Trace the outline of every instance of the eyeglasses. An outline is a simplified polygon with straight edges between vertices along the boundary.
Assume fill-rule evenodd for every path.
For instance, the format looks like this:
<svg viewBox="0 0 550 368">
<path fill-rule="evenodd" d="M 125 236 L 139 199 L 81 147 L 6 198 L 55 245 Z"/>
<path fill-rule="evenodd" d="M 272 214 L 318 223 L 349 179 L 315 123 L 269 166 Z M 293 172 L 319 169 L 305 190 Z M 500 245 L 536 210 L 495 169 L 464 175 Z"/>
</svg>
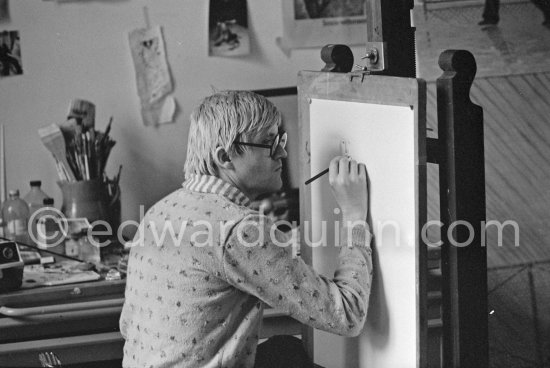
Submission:
<svg viewBox="0 0 550 368">
<path fill-rule="evenodd" d="M 268 145 L 266 144 L 251 143 L 238 141 L 232 142 L 235 144 L 249 146 L 265 148 L 270 149 L 270 158 L 274 158 L 278 148 L 284 149 L 286 145 L 287 141 L 287 132 L 282 132 L 277 135 L 274 139 L 272 143 Z"/>
</svg>

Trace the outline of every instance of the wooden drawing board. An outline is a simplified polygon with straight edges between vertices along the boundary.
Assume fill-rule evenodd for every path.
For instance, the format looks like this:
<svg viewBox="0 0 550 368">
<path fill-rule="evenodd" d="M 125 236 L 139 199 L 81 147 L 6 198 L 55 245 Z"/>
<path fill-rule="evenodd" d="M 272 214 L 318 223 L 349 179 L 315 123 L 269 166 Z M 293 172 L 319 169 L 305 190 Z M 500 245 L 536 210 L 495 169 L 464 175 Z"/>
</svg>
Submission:
<svg viewBox="0 0 550 368">
<path fill-rule="evenodd" d="M 426 318 L 426 292 L 425 288 L 426 256 L 421 240 L 421 230 L 426 221 L 426 180 L 425 115 L 426 97 L 425 84 L 423 80 L 383 76 L 373 76 L 351 79 L 348 74 L 313 72 L 300 72 L 298 85 L 299 129 L 300 139 L 302 254 L 305 258 L 310 258 L 315 269 L 325 275 L 332 275 L 336 269 L 339 249 L 335 247 L 334 222 L 341 219 L 326 175 L 306 186 L 304 181 L 328 167 L 330 160 L 341 153 L 341 141 L 346 141 L 350 155 L 358 161 L 366 164 L 369 178 L 369 224 L 374 235 L 372 244 L 374 272 L 366 326 L 358 339 L 347 339 L 320 331 L 314 331 L 314 362 L 322 366 L 395 368 L 420 367 L 425 366 L 427 325 Z M 304 226 L 307 220 L 311 225 Z"/>
</svg>

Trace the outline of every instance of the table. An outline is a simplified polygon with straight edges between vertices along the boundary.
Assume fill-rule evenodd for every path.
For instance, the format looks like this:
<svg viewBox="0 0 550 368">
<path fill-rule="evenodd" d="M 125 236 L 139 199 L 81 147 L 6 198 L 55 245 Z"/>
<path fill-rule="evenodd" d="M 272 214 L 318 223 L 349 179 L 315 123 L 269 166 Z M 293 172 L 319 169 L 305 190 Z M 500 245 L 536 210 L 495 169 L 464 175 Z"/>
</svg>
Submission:
<svg viewBox="0 0 550 368">
<path fill-rule="evenodd" d="M 0 367 L 40 367 L 38 352 L 51 351 L 57 354 L 64 366 L 74 364 L 95 362 L 99 366 L 106 367 L 114 362 L 120 366 L 124 341 L 119 331 L 118 323 L 124 299 L 125 280 L 107 281 L 103 279 L 97 281 L 37 288 L 0 294 L 0 359 Z M 272 309 L 266 309 L 261 334 L 261 339 L 280 334 L 301 335 L 303 325 L 284 314 Z"/>
</svg>

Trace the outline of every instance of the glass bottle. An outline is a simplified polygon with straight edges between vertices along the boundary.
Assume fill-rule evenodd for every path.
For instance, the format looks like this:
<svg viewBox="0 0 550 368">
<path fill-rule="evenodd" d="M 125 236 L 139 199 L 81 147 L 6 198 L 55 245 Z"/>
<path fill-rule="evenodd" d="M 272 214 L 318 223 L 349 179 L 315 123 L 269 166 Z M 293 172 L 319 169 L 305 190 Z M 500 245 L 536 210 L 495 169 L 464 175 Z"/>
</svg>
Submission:
<svg viewBox="0 0 550 368">
<path fill-rule="evenodd" d="M 61 227 L 62 220 L 60 211 L 56 210 L 54 207 L 54 198 L 45 198 L 43 201 L 43 208 L 40 214 L 36 220 L 37 225 L 34 239 L 39 248 L 44 249 L 60 254 L 65 254 L 65 236 Z M 57 263 L 58 262 L 64 259 L 62 256 L 53 255 Z M 46 257 L 52 253 L 45 253 Z"/>
<path fill-rule="evenodd" d="M 37 245 L 36 240 L 37 228 L 37 221 L 39 216 L 33 216 L 38 210 L 44 207 L 43 200 L 50 197 L 41 190 L 41 180 L 33 180 L 29 182 L 31 188 L 27 194 L 23 198 L 29 207 L 29 224 L 28 231 L 30 236 L 30 240 L 32 245 Z"/>
<path fill-rule="evenodd" d="M 26 202 L 19 197 L 19 190 L 9 190 L 9 199 L 4 204 L 2 208 L 2 216 L 4 223 L 4 233 L 5 237 L 20 243 L 25 244 L 29 244 L 28 228 L 27 228 L 29 216 L 29 208 Z"/>
<path fill-rule="evenodd" d="M 37 210 L 43 207 L 43 203 L 44 199 L 50 197 L 46 193 L 42 191 L 41 186 L 41 180 L 33 180 L 29 182 L 31 188 L 27 194 L 22 199 L 28 204 L 29 208 L 29 217 Z"/>
</svg>

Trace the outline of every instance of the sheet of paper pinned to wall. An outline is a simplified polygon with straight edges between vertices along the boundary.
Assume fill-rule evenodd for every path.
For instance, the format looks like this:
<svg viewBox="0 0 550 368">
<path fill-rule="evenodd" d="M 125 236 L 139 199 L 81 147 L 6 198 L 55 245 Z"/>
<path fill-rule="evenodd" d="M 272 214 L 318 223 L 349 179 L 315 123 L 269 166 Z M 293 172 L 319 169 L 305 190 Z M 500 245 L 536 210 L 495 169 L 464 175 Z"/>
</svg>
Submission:
<svg viewBox="0 0 550 368">
<path fill-rule="evenodd" d="M 0 31 L 0 78 L 11 76 L 19 75 L 23 74 L 20 39 L 19 35 L 19 31 Z"/>
<path fill-rule="evenodd" d="M 250 53 L 250 39 L 248 25 L 247 0 L 210 0 L 209 21 L 209 56 L 220 56 L 229 57 L 247 55 Z"/>
<path fill-rule="evenodd" d="M 348 0 L 344 1 L 326 0 L 282 0 L 283 30 L 283 36 L 276 39 L 277 44 L 288 56 L 292 49 L 300 48 L 321 47 L 328 44 L 338 44 L 355 45 L 364 43 L 367 30 L 365 0 Z"/>
<path fill-rule="evenodd" d="M 172 122 L 176 108 L 176 104 L 174 98 L 167 95 L 172 91 L 173 87 L 167 62 L 162 33 L 160 25 L 155 27 L 135 29 L 129 35 L 130 46 L 135 69 L 138 92 L 140 98 L 142 111 L 142 116 L 145 125 L 155 125 Z"/>
<path fill-rule="evenodd" d="M 0 0 L 0 21 L 8 20 L 10 19 L 9 10 L 9 5 L 8 0 Z"/>
</svg>

